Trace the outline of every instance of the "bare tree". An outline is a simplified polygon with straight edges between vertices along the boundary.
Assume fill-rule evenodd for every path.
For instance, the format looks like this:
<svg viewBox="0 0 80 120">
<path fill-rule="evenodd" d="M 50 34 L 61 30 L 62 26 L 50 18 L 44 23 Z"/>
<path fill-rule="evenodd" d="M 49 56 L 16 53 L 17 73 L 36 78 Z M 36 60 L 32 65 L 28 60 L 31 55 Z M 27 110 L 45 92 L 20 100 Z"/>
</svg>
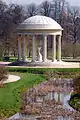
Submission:
<svg viewBox="0 0 80 120">
<path fill-rule="evenodd" d="M 53 0 L 52 3 L 53 17 L 58 23 L 63 24 L 64 20 L 62 19 L 64 19 L 64 15 L 66 11 L 66 1 L 64 0 Z"/>
<path fill-rule="evenodd" d="M 27 5 L 27 11 L 26 9 L 27 13 L 26 16 L 29 17 L 33 16 L 37 14 L 37 8 L 36 4 L 32 3 L 32 4 Z"/>
<path fill-rule="evenodd" d="M 80 18 L 78 9 L 73 8 L 73 10 L 71 12 L 71 19 L 70 30 L 69 28 L 70 33 L 72 40 L 71 38 L 73 45 L 73 57 L 76 57 L 76 53 L 75 46 L 76 48 L 76 43 L 80 41 L 80 36 L 79 38 L 80 30 L 79 32 L 80 26 Z"/>
<path fill-rule="evenodd" d="M 76 54 L 76 50 L 75 50 L 77 41 L 79 44 L 80 38 L 80 14 L 79 9 L 75 8 L 69 7 L 69 4 L 65 1 L 67 0 L 56 0 L 50 1 L 46 0 L 39 5 L 33 4 L 34 3 L 27 5 L 27 10 L 25 10 L 25 17 L 24 14 L 23 8 L 22 6 L 13 4 L 8 6 L 4 4 L 0 1 L 0 50 L 1 50 L 0 54 L 2 55 L 4 50 L 7 51 L 8 51 L 8 55 L 9 53 L 9 51 L 14 50 L 16 51 L 16 37 L 15 30 L 16 28 L 24 19 L 35 15 L 38 14 L 51 17 L 57 21 L 62 27 L 64 30 L 62 38 L 62 44 L 70 43 L 74 46 L 73 49 L 73 58 Z M 50 45 L 50 41 L 49 39 L 49 43 Z M 12 42 L 13 41 L 15 42 Z M 12 47 L 12 50 L 11 48 Z"/>
<path fill-rule="evenodd" d="M 51 3 L 49 1 L 45 1 L 42 3 L 41 4 L 39 7 L 40 8 L 39 11 L 41 14 L 41 15 L 48 16 L 48 17 L 51 16 Z"/>
<path fill-rule="evenodd" d="M 4 51 L 7 55 L 9 55 L 9 52 L 11 49 L 12 48 L 16 45 L 15 42 L 16 42 L 16 38 L 14 38 L 15 34 L 14 35 L 17 26 L 19 23 L 23 21 L 23 12 L 22 14 L 23 11 L 21 6 L 12 4 L 10 6 L 6 7 L 2 5 L 0 7 L 1 7 L 0 12 L 0 19 L 1 17 L 0 22 L 0 45 L 3 45 L 1 47 L 1 51 L 3 51 L 1 55 L 2 55 Z"/>
</svg>

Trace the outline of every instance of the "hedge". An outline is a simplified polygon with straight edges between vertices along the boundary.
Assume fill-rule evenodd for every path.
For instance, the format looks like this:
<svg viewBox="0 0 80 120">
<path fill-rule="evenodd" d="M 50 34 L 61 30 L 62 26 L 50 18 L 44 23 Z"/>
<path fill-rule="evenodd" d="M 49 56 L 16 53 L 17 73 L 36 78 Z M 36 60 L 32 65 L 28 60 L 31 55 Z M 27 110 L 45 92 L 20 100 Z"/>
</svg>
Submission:
<svg viewBox="0 0 80 120">
<path fill-rule="evenodd" d="M 79 72 L 80 70 L 80 68 L 28 68 L 14 67 L 8 67 L 8 70 L 11 72 L 25 72 L 37 74 L 35 73 L 40 74 L 42 74 L 47 71 L 51 71 L 64 72 Z"/>
</svg>

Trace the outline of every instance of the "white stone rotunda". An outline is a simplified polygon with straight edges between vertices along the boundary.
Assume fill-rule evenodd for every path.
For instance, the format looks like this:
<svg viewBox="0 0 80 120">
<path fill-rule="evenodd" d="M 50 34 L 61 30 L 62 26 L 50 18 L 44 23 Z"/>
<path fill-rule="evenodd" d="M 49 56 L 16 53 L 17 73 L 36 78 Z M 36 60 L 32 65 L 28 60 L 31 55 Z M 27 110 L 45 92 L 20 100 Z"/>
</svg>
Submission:
<svg viewBox="0 0 80 120">
<path fill-rule="evenodd" d="M 21 44 L 22 43 L 23 48 L 22 51 L 22 56 L 24 63 L 25 61 L 27 62 L 32 65 L 32 64 L 35 65 L 33 64 L 38 65 L 46 65 L 50 64 L 50 65 L 56 62 L 60 62 L 61 60 L 61 42 L 62 30 L 63 30 L 62 28 L 56 21 L 49 17 L 38 15 L 34 16 L 33 16 L 27 19 L 22 23 L 18 26 L 17 30 L 18 44 L 18 60 L 21 61 Z M 27 35 L 30 36 L 28 35 L 32 36 L 32 59 L 29 63 L 26 55 L 26 37 Z M 48 50 L 47 49 L 47 36 L 49 36 L 49 35 L 53 36 L 52 39 L 53 37 L 52 44 L 52 59 L 50 60 L 48 60 L 47 55 Z M 40 46 L 43 48 L 43 52 L 42 53 L 44 54 L 41 54 L 40 50 L 41 48 L 37 48 L 36 41 L 37 42 L 36 36 L 38 35 L 43 35 L 44 38 L 42 42 L 43 42 L 43 46 Z M 56 51 L 57 47 L 56 49 L 56 37 L 59 39 L 57 41 L 58 51 Z M 22 36 L 22 41 L 21 43 L 20 41 L 20 36 Z M 38 49 L 38 57 L 37 54 L 37 49 Z M 58 52 L 58 57 L 57 55 Z"/>
</svg>

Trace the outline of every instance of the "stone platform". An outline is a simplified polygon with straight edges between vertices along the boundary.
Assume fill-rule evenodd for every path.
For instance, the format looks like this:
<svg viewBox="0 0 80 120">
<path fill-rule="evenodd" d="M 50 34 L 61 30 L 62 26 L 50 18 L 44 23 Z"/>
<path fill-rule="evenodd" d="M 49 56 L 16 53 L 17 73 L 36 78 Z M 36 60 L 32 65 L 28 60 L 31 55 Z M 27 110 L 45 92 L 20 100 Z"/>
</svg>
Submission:
<svg viewBox="0 0 80 120">
<path fill-rule="evenodd" d="M 34 68 L 80 68 L 80 63 L 78 62 L 67 62 L 59 61 L 61 62 L 57 61 L 53 62 L 48 61 L 50 62 L 16 62 L 8 64 L 8 66 L 15 67 L 24 67 L 31 68 L 29 67 Z"/>
</svg>

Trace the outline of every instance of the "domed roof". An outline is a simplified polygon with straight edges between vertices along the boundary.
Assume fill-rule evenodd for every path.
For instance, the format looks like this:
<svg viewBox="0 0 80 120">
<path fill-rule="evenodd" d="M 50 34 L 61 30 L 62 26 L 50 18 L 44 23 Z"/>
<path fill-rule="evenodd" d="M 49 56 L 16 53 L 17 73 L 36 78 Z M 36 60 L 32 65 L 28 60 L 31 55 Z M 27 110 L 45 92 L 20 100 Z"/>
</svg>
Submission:
<svg viewBox="0 0 80 120">
<path fill-rule="evenodd" d="M 56 21 L 49 17 L 38 15 L 30 17 L 27 19 L 22 23 L 21 23 L 17 29 L 20 30 L 45 30 L 43 29 L 50 30 L 62 30 L 62 28 Z"/>
</svg>

